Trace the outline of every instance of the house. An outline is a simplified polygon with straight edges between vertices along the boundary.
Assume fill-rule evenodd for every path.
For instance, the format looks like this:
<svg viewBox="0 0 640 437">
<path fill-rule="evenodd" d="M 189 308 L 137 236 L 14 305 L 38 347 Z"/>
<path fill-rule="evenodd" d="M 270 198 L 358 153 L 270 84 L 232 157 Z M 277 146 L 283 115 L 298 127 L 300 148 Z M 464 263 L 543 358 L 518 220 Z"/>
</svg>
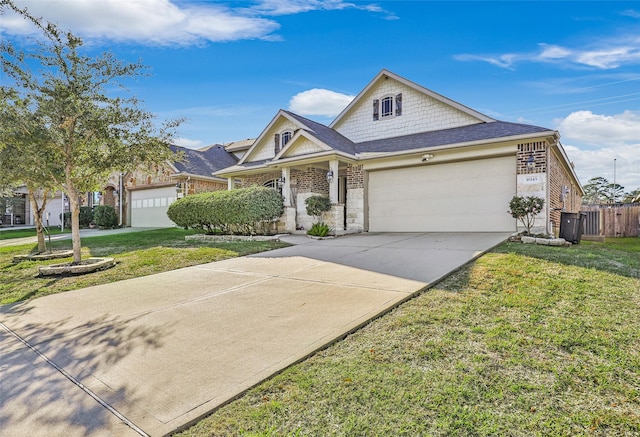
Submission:
<svg viewBox="0 0 640 437">
<path fill-rule="evenodd" d="M 232 153 L 227 152 L 222 145 L 214 145 L 198 150 L 194 150 L 172 145 L 171 150 L 182 154 L 183 159 L 179 161 L 141 166 L 135 171 L 111 175 L 102 192 L 101 204 L 113 206 L 119 214 L 123 225 L 134 227 L 170 227 L 175 225 L 166 214 L 169 205 L 179 198 L 189 194 L 228 189 L 227 179 L 214 176 L 214 173 L 224 168 L 235 165 L 239 159 Z M 244 145 L 238 150 L 247 149 L 248 145 Z"/>
<path fill-rule="evenodd" d="M 12 190 L 10 197 L 0 197 L 0 227 L 27 226 L 34 226 L 35 222 L 32 204 L 31 206 L 27 186 L 21 185 Z M 68 211 L 68 202 L 61 191 L 54 191 L 49 193 L 43 215 L 43 225 L 53 227 L 60 227 L 62 220 L 62 214 L 65 207 Z M 42 204 L 44 192 L 38 189 L 35 193 L 39 206 Z"/>
<path fill-rule="evenodd" d="M 557 232 L 561 211 L 578 212 L 584 193 L 572 165 L 564 151 L 557 131 L 542 127 L 500 121 L 467 107 L 387 70 L 381 70 L 328 127 L 285 110 L 280 110 L 235 164 L 214 172 L 217 178 L 226 178 L 228 189 L 258 184 L 281 190 L 285 204 L 285 213 L 279 222 L 282 231 L 308 229 L 314 219 L 306 214 L 305 198 L 315 195 L 327 195 L 333 206 L 324 220 L 338 232 L 511 232 L 517 230 L 517 222 L 506 212 L 512 196 L 537 196 L 545 199 L 545 211 L 539 215 L 534 231 Z"/>
</svg>

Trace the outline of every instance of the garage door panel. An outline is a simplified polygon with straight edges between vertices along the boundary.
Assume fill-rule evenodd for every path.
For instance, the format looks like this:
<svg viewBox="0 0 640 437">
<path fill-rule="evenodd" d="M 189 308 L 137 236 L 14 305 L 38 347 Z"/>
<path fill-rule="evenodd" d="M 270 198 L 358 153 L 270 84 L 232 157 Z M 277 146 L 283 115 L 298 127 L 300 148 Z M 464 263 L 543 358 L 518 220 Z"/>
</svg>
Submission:
<svg viewBox="0 0 640 437">
<path fill-rule="evenodd" d="M 501 157 L 481 160 L 442 164 L 432 164 L 415 167 L 371 172 L 369 176 L 369 230 L 376 232 L 445 232 L 466 231 L 489 232 L 515 231 L 515 221 L 507 212 L 509 202 L 515 193 L 516 178 L 515 171 L 516 166 L 515 157 Z"/>
<path fill-rule="evenodd" d="M 165 187 L 142 190 L 136 190 L 131 192 L 131 227 L 171 227 L 176 225 L 168 218 L 166 213 L 169 205 L 176 199 L 176 190 L 174 186 Z"/>
</svg>

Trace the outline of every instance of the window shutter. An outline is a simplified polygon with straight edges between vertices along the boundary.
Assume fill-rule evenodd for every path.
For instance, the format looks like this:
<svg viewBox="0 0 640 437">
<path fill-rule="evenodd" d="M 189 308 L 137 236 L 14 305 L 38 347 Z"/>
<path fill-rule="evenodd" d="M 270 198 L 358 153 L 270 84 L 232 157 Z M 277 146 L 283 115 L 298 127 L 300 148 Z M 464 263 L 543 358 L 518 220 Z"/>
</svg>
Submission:
<svg viewBox="0 0 640 437">
<path fill-rule="evenodd" d="M 379 101 L 378 99 L 374 99 L 373 102 L 373 119 L 374 121 L 379 120 Z"/>
<path fill-rule="evenodd" d="M 396 116 L 401 116 L 402 114 L 402 94 L 400 93 L 401 94 L 397 94 L 395 100 L 396 98 Z"/>
<path fill-rule="evenodd" d="M 274 139 L 274 148 L 275 154 L 278 154 L 280 150 L 280 134 L 276 133 Z"/>
</svg>

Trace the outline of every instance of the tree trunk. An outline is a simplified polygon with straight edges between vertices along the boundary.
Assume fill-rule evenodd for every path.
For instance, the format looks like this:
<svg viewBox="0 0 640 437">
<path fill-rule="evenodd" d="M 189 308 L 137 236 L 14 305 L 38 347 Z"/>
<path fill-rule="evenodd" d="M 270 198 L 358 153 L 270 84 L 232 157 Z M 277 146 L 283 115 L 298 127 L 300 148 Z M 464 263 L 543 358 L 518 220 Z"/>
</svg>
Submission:
<svg viewBox="0 0 640 437">
<path fill-rule="evenodd" d="M 79 264 L 81 261 L 81 241 L 80 237 L 79 214 L 79 197 L 76 188 L 73 186 L 68 186 L 67 192 L 71 213 L 72 244 L 73 252 L 73 264 Z"/>
<path fill-rule="evenodd" d="M 49 194 L 48 190 L 44 190 L 42 198 L 42 204 L 38 206 L 38 200 L 35 193 L 33 189 L 29 188 L 28 194 L 29 198 L 31 204 L 34 217 L 37 236 L 38 253 L 42 253 L 46 251 L 45 237 L 44 232 L 43 220 L 43 216 L 47 202 L 48 194 Z"/>
</svg>

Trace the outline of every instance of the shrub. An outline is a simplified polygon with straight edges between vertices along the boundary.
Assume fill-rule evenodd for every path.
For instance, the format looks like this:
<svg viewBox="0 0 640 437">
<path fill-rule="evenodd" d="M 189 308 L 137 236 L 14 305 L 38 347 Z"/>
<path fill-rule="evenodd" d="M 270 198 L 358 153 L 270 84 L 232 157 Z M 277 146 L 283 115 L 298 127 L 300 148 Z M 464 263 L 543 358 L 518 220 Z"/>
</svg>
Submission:
<svg viewBox="0 0 640 437">
<path fill-rule="evenodd" d="M 526 234 L 530 236 L 530 230 L 534 223 L 535 217 L 538 214 L 542 211 L 544 204 L 544 199 L 533 196 L 524 197 L 514 196 L 509 203 L 510 210 L 508 212 L 515 218 L 521 221 L 526 229 Z"/>
<path fill-rule="evenodd" d="M 79 210 L 79 226 L 82 227 L 89 227 L 89 225 L 93 222 L 94 218 L 93 210 L 91 207 L 85 206 L 81 206 Z"/>
<path fill-rule="evenodd" d="M 284 211 L 282 196 L 276 191 L 270 188 L 262 187 L 251 187 L 227 191 L 220 191 L 204 193 L 188 196 L 178 200 L 170 205 L 167 212 L 168 217 L 178 226 L 186 228 L 201 229 L 209 233 L 214 233 L 217 229 L 225 233 L 251 235 L 258 233 L 266 233 L 271 222 L 281 216 Z"/>
<path fill-rule="evenodd" d="M 95 224 L 101 228 L 114 228 L 118 226 L 118 217 L 114 208 L 110 206 L 106 205 L 95 206 L 93 213 L 94 215 L 94 220 Z"/>
<path fill-rule="evenodd" d="M 321 223 L 321 217 L 323 213 L 329 211 L 331 208 L 331 203 L 329 198 L 325 196 L 318 195 L 309 197 L 305 201 L 306 207 L 306 211 L 308 215 L 313 216 L 317 218 L 317 223 Z"/>
<path fill-rule="evenodd" d="M 322 222 L 318 223 L 316 223 L 312 225 L 311 229 L 307 230 L 307 234 L 311 236 L 324 237 L 328 235 L 330 231 L 330 227 L 326 224 Z"/>
</svg>

